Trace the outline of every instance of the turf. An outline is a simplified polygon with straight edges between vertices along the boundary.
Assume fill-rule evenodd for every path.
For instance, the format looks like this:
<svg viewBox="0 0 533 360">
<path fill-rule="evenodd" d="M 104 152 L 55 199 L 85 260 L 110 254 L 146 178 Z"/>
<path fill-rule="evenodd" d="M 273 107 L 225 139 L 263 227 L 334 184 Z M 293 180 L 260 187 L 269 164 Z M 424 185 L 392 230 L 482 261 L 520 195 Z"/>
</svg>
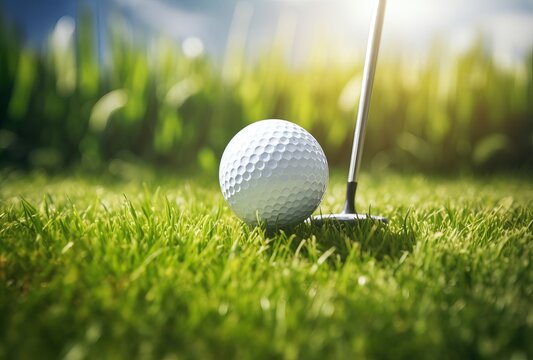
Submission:
<svg viewBox="0 0 533 360">
<path fill-rule="evenodd" d="M 131 172 L 126 166 L 114 174 L 99 177 L 75 174 L 58 176 L 3 171 L 0 182 L 0 358 L 252 358 L 503 358 L 524 359 L 533 357 L 533 192 L 531 177 L 503 175 L 477 178 L 407 176 L 390 173 L 365 174 L 360 184 L 359 207 L 390 218 L 389 226 L 371 223 L 352 229 L 331 226 L 321 229 L 306 225 L 284 233 L 269 235 L 241 224 L 224 203 L 216 183 L 205 176 L 182 178 L 150 171 Z M 321 211 L 336 211 L 342 203 L 344 188 L 341 176 L 334 176 Z"/>
</svg>

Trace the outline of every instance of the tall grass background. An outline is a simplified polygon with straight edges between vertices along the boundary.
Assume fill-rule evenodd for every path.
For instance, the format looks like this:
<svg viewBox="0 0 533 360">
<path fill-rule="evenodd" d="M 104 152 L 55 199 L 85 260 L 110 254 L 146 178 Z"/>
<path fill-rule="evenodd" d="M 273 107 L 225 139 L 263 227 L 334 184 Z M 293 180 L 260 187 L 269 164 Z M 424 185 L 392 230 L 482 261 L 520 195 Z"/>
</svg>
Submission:
<svg viewBox="0 0 533 360">
<path fill-rule="evenodd" d="M 286 56 L 293 43 L 274 43 L 253 61 L 246 60 L 242 44 L 228 43 L 227 55 L 222 65 L 213 60 L 208 53 L 185 54 L 179 42 L 161 36 L 134 40 L 119 26 L 109 27 L 105 35 L 107 47 L 105 58 L 99 53 L 93 14 L 82 10 L 74 23 L 62 19 L 50 34 L 48 42 L 42 49 L 27 46 L 21 33 L 3 16 L 0 27 L 0 165 L 60 169 L 74 165 L 99 169 L 119 160 L 183 169 L 200 169 L 207 172 L 215 172 L 224 147 L 234 134 L 249 123 L 268 118 L 282 118 L 298 123 L 310 131 L 323 146 L 331 166 L 345 166 L 350 152 L 355 113 L 357 109 L 363 56 L 350 62 L 337 62 L 319 43 L 303 62 L 291 65 Z M 365 166 L 379 169 L 390 168 L 436 172 L 461 171 L 492 171 L 498 169 L 531 169 L 533 148 L 533 50 L 518 68 L 501 67 L 494 61 L 480 36 L 469 49 L 451 58 L 445 55 L 446 45 L 437 41 L 424 60 L 415 64 L 408 58 L 391 55 L 381 57 L 378 64 L 365 148 Z"/>
</svg>

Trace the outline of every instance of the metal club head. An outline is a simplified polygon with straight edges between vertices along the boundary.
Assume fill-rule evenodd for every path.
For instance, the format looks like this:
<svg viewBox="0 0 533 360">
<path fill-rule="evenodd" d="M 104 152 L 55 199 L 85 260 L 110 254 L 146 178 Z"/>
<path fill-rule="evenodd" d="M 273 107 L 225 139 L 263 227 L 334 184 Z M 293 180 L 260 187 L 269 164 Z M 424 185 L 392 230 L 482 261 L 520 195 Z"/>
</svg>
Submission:
<svg viewBox="0 0 533 360">
<path fill-rule="evenodd" d="M 358 214 L 355 210 L 355 194 L 357 186 L 357 183 L 353 182 L 348 182 L 346 192 L 346 201 L 342 212 L 337 214 L 321 214 L 310 217 L 310 223 L 319 226 L 321 226 L 327 223 L 340 224 L 354 225 L 369 221 L 380 222 L 386 224 L 388 223 L 388 219 L 384 217 L 367 214 Z"/>
<path fill-rule="evenodd" d="M 380 216 L 376 216 L 367 214 L 352 214 L 341 213 L 337 214 L 330 214 L 316 215 L 311 217 L 310 223 L 318 226 L 322 226 L 327 223 L 338 224 L 356 225 L 361 223 L 370 221 L 383 223 L 388 225 L 388 219 L 384 217 Z"/>
</svg>

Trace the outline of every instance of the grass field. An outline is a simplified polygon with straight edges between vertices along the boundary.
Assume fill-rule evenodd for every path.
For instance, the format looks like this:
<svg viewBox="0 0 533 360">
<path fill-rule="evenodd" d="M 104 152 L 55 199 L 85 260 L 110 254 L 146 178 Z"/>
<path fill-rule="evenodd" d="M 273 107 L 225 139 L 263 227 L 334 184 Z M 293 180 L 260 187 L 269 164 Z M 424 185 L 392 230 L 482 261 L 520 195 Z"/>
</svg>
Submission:
<svg viewBox="0 0 533 360">
<path fill-rule="evenodd" d="M 187 178 L 118 166 L 114 175 L 96 176 L 81 174 L 50 176 L 36 172 L 28 174 L 4 171 L 0 177 L 0 358 L 42 358 L 252 358 L 498 358 L 525 359 L 533 357 L 533 190 L 531 177 L 498 175 L 483 178 L 406 176 L 393 173 L 363 174 L 359 207 L 390 218 L 390 226 L 371 224 L 356 229 L 318 228 L 303 225 L 291 232 L 268 237 L 259 229 L 248 229 L 226 207 L 214 177 L 198 176 Z M 335 211 L 341 206 L 344 192 L 342 174 L 334 175 L 321 211 Z"/>
</svg>

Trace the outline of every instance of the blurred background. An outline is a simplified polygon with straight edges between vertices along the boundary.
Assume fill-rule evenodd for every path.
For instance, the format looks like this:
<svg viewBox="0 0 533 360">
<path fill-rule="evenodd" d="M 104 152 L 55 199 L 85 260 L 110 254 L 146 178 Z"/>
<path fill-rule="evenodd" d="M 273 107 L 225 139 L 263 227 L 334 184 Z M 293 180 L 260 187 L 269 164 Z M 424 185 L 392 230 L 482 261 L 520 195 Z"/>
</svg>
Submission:
<svg viewBox="0 0 533 360">
<path fill-rule="evenodd" d="M 332 166 L 347 168 L 358 102 L 365 48 L 375 1 L 358 0 L 217 0 L 48 0 L 0 0 L 0 166 L 55 170 L 72 167 L 121 169 L 117 164 L 131 163 L 185 170 L 194 169 L 215 173 L 225 145 L 238 130 L 250 123 L 267 118 L 283 118 L 302 125 L 319 140 Z M 367 133 L 363 167 L 374 169 L 394 169 L 430 172 L 516 170 L 533 169 L 533 2 L 529 0 L 390 0 L 388 4 Z"/>
</svg>

